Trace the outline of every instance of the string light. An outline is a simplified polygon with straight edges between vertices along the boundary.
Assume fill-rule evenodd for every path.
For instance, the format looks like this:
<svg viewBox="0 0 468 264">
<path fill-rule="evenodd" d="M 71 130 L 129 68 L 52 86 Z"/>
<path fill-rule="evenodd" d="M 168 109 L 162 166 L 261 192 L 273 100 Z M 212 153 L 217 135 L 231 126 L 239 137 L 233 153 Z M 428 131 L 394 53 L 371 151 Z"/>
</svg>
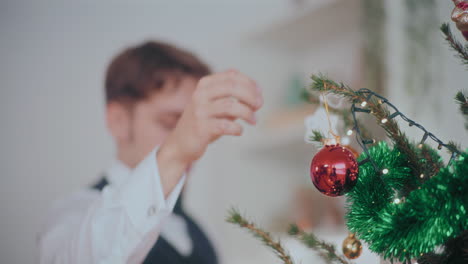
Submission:
<svg viewBox="0 0 468 264">
<path fill-rule="evenodd" d="M 426 176 L 424 174 L 420 174 L 420 178 L 424 178 Z"/>
<path fill-rule="evenodd" d="M 381 123 L 385 124 L 386 122 L 387 124 L 388 120 L 390 120 L 394 118 L 399 115 L 400 115 L 400 112 L 394 112 L 394 113 L 390 115 L 386 118 L 383 118 L 381 121 Z"/>
<path fill-rule="evenodd" d="M 357 112 L 371 113 L 371 110 L 367 109 L 365 109 L 354 107 L 354 111 Z"/>
<path fill-rule="evenodd" d="M 463 157 L 457 153 L 456 152 L 452 152 L 449 162 L 450 165 L 454 159 L 455 160 L 457 158 L 457 154 L 458 155 L 459 161 L 462 161 L 463 159 Z"/>
<path fill-rule="evenodd" d="M 365 139 L 367 140 L 362 140 L 362 143 L 365 144 L 375 144 L 376 142 L 376 140 L 374 139 Z"/>
<path fill-rule="evenodd" d="M 423 137 L 421 141 L 418 145 L 418 148 L 422 149 L 423 147 L 424 142 L 425 142 L 429 135 L 429 134 L 430 133 L 426 132 Z"/>
<path fill-rule="evenodd" d="M 383 175 L 384 174 L 388 174 L 389 170 L 385 168 L 385 169 L 382 170 Z"/>
<path fill-rule="evenodd" d="M 370 161 L 370 158 L 368 157 L 358 163 L 359 167 L 360 166 Z"/>
<path fill-rule="evenodd" d="M 395 198 L 393 202 L 395 203 L 393 204 L 400 204 L 401 202 L 402 201 L 398 198 Z"/>
<path fill-rule="evenodd" d="M 373 95 L 371 92 L 366 98 L 366 100 L 362 101 L 360 105 L 362 106 L 360 107 L 366 107 L 368 105 L 368 101 L 370 101 L 370 100 Z"/>
<path fill-rule="evenodd" d="M 351 136 L 353 134 L 353 130 L 351 129 L 349 129 L 346 134 L 349 136 Z"/>
<path fill-rule="evenodd" d="M 379 105 L 386 104 L 395 111 L 395 112 L 387 117 L 385 117 L 380 121 L 384 124 L 394 117 L 399 116 L 411 126 L 415 126 L 424 132 L 423 138 L 417 147 L 422 148 L 425 141 L 430 135 L 431 139 L 439 143 L 439 148 L 445 147 L 449 149 L 452 153 L 451 160 L 450 158 L 449 165 L 454 158 L 460 157 L 460 153 L 457 149 L 453 148 L 449 145 L 445 144 L 434 135 L 430 133 L 421 125 L 412 120 L 407 117 L 402 113 L 391 103 L 384 97 L 366 88 L 362 88 L 355 93 L 365 96 L 365 100 L 362 101 L 359 105 L 363 107 L 367 106 L 372 96 L 377 97 L 377 102 Z M 371 144 L 375 143 L 375 140 L 369 139 L 363 139 L 361 133 L 360 128 L 357 124 L 356 112 L 359 112 L 375 114 L 373 110 L 356 107 L 356 104 L 351 104 L 351 112 L 355 126 L 352 130 L 356 130 L 356 138 L 358 143 L 362 148 L 367 157 L 363 160 L 359 162 L 359 166 L 366 163 L 370 161 L 376 172 L 382 172 L 370 155 L 368 148 L 365 144 Z M 354 131 L 347 131 L 349 136 Z M 420 177 L 425 177 L 422 173 Z"/>
</svg>

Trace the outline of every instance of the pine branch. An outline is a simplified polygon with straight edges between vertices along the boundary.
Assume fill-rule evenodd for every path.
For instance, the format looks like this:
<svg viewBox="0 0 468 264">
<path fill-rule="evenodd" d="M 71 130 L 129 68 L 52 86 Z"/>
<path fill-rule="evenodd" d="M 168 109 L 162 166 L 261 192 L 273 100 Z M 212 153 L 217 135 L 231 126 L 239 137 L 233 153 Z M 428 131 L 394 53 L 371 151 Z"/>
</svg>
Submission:
<svg viewBox="0 0 468 264">
<path fill-rule="evenodd" d="M 457 52 L 457 58 L 458 56 L 461 60 L 463 64 L 468 65 L 468 45 L 463 46 L 455 37 L 452 32 L 448 23 L 443 23 L 440 28 L 440 29 L 443 33 L 445 36 L 445 38 L 451 47 L 451 48 Z"/>
<path fill-rule="evenodd" d="M 461 153 L 463 152 L 459 143 L 457 143 L 454 141 L 450 141 L 446 144 L 448 145 L 449 153 L 450 155 L 452 152 L 456 152 Z"/>
<path fill-rule="evenodd" d="M 323 134 L 320 131 L 316 130 L 312 130 L 313 135 L 310 137 L 309 138 L 310 141 L 316 142 L 322 144 L 323 144 L 323 139 L 325 138 Z"/>
<path fill-rule="evenodd" d="M 429 254 L 424 254 L 422 257 L 418 259 L 418 263 L 421 264 L 443 264 L 444 262 L 443 258 L 441 255 L 432 253 L 427 253 Z"/>
<path fill-rule="evenodd" d="M 428 146 L 429 145 L 424 144 L 420 150 L 419 149 L 420 162 L 422 166 L 424 172 L 424 176 L 420 178 L 423 182 L 428 180 L 439 173 L 440 169 L 444 166 L 440 156 L 435 153 L 433 149 Z"/>
<path fill-rule="evenodd" d="M 375 116 L 379 125 L 386 131 L 387 136 L 391 139 L 401 152 L 403 152 L 407 158 L 409 167 L 410 167 L 415 179 L 420 179 L 420 175 L 425 172 L 419 162 L 419 158 L 414 146 L 409 141 L 405 135 L 400 129 L 397 123 L 394 119 L 388 119 L 388 121 L 384 123 L 380 122 L 383 118 L 387 118 L 390 114 L 388 110 L 384 105 L 373 99 L 369 100 L 362 94 L 355 91 L 341 83 L 337 83 L 323 76 L 316 75 L 312 75 L 313 82 L 311 86 L 312 90 L 320 92 L 331 93 L 345 97 L 352 103 L 356 103 L 366 101 L 367 103 L 367 107 L 371 110 L 371 114 Z M 409 184 L 408 182 L 403 194 L 404 194 L 418 187 L 414 184 Z"/>
<path fill-rule="evenodd" d="M 354 124 L 353 123 L 353 119 L 350 111 L 348 110 L 342 109 L 340 110 L 332 108 L 329 108 L 331 112 L 340 116 L 345 126 L 345 129 L 348 129 L 353 128 Z M 361 135 L 365 138 L 373 138 L 372 134 L 368 131 L 366 127 L 362 125 L 362 124 L 358 119 L 356 125 L 360 127 L 361 131 Z"/>
<path fill-rule="evenodd" d="M 301 97 L 306 101 L 311 104 L 316 105 L 320 104 L 320 102 L 319 97 L 310 92 L 308 89 L 303 89 L 301 93 Z"/>
<path fill-rule="evenodd" d="M 468 230 L 465 230 L 464 232 L 457 237 L 449 240 L 446 242 L 444 246 L 445 250 L 445 260 L 444 264 L 461 264 L 468 263 Z"/>
<path fill-rule="evenodd" d="M 465 118 L 465 127 L 468 131 L 468 97 L 461 91 L 460 91 L 456 94 L 455 99 L 455 101 L 459 104 L 460 110 L 460 111 Z"/>
<path fill-rule="evenodd" d="M 241 227 L 249 230 L 254 236 L 262 241 L 266 246 L 270 247 L 277 256 L 282 260 L 284 264 L 293 264 L 292 258 L 285 250 L 280 242 L 273 239 L 269 233 L 256 226 L 254 223 L 247 220 L 243 217 L 240 214 L 237 210 L 233 208 L 230 211 L 226 221 L 230 223 L 235 224 Z"/>
<path fill-rule="evenodd" d="M 418 259 L 418 263 L 423 264 L 463 264 L 468 263 L 468 231 L 464 231 L 462 234 L 455 238 L 449 240 L 445 243 L 444 248 L 444 252 L 441 254 L 429 253 L 425 254 L 420 258 Z"/>
<path fill-rule="evenodd" d="M 338 116 L 342 119 L 344 125 L 344 129 L 349 129 L 353 128 L 354 124 L 353 123 L 353 119 L 351 113 L 348 109 L 339 109 L 329 106 L 329 112 Z M 311 91 L 307 89 L 304 89 L 301 95 L 302 98 L 306 101 L 312 104 L 316 105 L 320 104 L 320 101 L 318 96 L 316 95 Z M 361 126 L 361 124 L 358 119 L 358 124 L 361 128 L 361 134 L 366 138 L 371 138 L 372 136 L 370 132 L 363 126 Z M 310 139 L 314 142 L 316 140 Z M 347 131 L 343 131 L 344 133 Z"/>
<path fill-rule="evenodd" d="M 294 224 L 290 225 L 289 234 L 293 236 L 303 243 L 307 247 L 319 253 L 328 263 L 332 263 L 349 264 L 349 262 L 344 259 L 344 257 L 338 255 L 336 252 L 335 246 L 320 240 L 312 233 L 307 233 L 299 229 L 297 225 Z"/>
</svg>

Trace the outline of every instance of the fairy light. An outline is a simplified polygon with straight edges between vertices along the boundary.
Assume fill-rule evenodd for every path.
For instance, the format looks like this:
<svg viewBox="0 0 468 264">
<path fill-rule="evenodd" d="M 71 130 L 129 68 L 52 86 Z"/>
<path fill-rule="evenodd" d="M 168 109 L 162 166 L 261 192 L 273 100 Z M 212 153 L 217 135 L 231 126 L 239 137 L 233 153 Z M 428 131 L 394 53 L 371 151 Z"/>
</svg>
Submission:
<svg viewBox="0 0 468 264">
<path fill-rule="evenodd" d="M 398 198 L 395 198 L 393 202 L 395 203 L 393 204 L 400 204 L 401 202 L 402 201 Z"/>
<path fill-rule="evenodd" d="M 349 136 L 351 136 L 353 134 L 353 130 L 351 129 L 349 129 L 346 134 Z"/>
<path fill-rule="evenodd" d="M 426 176 L 422 173 L 421 175 L 420 173 L 420 177 L 421 179 L 425 177 Z"/>
<path fill-rule="evenodd" d="M 429 135 L 427 132 L 426 132 L 423 137 L 421 141 L 418 145 L 418 148 L 422 149 L 423 147 L 424 142 L 425 142 Z"/>
<path fill-rule="evenodd" d="M 367 157 L 359 162 L 359 166 L 371 161 L 374 170 L 383 174 L 383 172 L 371 157 L 367 145 L 374 144 L 376 140 L 368 139 L 363 139 L 361 133 L 360 128 L 357 124 L 356 113 L 366 113 L 375 114 L 375 109 L 369 109 L 369 102 L 371 102 L 372 97 L 376 97 L 375 103 L 379 105 L 385 104 L 395 111 L 390 115 L 382 117 L 380 121 L 382 124 L 386 124 L 392 119 L 398 116 L 400 117 L 410 125 L 408 126 L 414 126 L 423 131 L 424 135 L 421 141 L 417 146 L 419 148 L 423 148 L 426 140 L 430 135 L 430 138 L 440 144 L 440 148 L 445 147 L 449 149 L 452 153 L 452 157 L 451 160 L 461 156 L 459 151 L 451 148 L 440 140 L 421 125 L 410 119 L 405 114 L 400 112 L 397 107 L 396 107 L 384 97 L 366 88 L 363 88 L 355 92 L 360 95 L 361 95 L 362 101 L 357 101 L 351 105 L 351 112 L 355 126 L 350 133 L 348 129 L 348 136 L 352 134 L 356 134 L 356 138 L 358 143 L 362 148 Z"/>
<path fill-rule="evenodd" d="M 385 168 L 385 169 L 382 170 L 383 175 L 384 174 L 388 174 L 389 170 Z"/>
<path fill-rule="evenodd" d="M 366 144 L 375 144 L 376 142 L 376 140 L 374 139 L 366 139 L 361 141 L 363 142 L 361 143 Z"/>
<path fill-rule="evenodd" d="M 400 115 L 400 112 L 397 111 L 387 117 L 382 119 L 381 122 L 382 123 L 384 124 L 388 122 L 388 120 L 390 120 L 394 118 L 399 115 Z"/>
<path fill-rule="evenodd" d="M 354 107 L 354 111 L 356 112 L 371 113 L 372 113 L 372 111 L 368 109 L 364 109 L 356 107 Z"/>
</svg>

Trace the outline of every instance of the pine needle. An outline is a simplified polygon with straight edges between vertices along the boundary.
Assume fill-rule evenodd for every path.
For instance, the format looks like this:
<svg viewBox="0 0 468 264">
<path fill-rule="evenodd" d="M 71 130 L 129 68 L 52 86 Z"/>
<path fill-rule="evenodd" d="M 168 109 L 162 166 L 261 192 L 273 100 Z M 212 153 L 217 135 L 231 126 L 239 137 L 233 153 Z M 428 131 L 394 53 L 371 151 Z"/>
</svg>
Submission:
<svg viewBox="0 0 468 264">
<path fill-rule="evenodd" d="M 312 134 L 309 138 L 310 141 L 320 143 L 318 144 L 322 144 L 324 138 L 325 138 L 323 134 L 320 131 L 316 130 L 312 130 Z"/>
<path fill-rule="evenodd" d="M 325 259 L 327 263 L 331 263 L 350 264 L 350 262 L 346 261 L 343 256 L 339 256 L 336 252 L 335 246 L 331 244 L 320 240 L 312 233 L 307 233 L 299 229 L 297 225 L 291 224 L 289 230 L 289 234 L 296 238 L 306 246 L 311 249 L 317 252 L 321 257 Z"/>
<path fill-rule="evenodd" d="M 226 220 L 228 222 L 239 226 L 247 229 L 257 238 L 261 240 L 265 245 L 272 249 L 275 254 L 282 260 L 284 264 L 293 264 L 293 261 L 291 257 L 286 251 L 283 247 L 280 241 L 273 239 L 269 233 L 256 226 L 253 222 L 246 220 L 236 209 L 232 208 L 229 212 L 229 214 Z"/>
<path fill-rule="evenodd" d="M 459 91 L 456 95 L 455 97 L 455 101 L 459 104 L 459 109 L 461 113 L 465 118 L 465 127 L 468 131 L 468 98 L 463 91 Z"/>
<path fill-rule="evenodd" d="M 448 23 L 443 23 L 440 28 L 440 29 L 443 33 L 445 36 L 445 38 L 451 47 L 451 48 L 457 52 L 457 57 L 459 57 L 464 65 L 468 65 L 468 45 L 464 45 L 456 39 L 452 32 Z"/>
</svg>

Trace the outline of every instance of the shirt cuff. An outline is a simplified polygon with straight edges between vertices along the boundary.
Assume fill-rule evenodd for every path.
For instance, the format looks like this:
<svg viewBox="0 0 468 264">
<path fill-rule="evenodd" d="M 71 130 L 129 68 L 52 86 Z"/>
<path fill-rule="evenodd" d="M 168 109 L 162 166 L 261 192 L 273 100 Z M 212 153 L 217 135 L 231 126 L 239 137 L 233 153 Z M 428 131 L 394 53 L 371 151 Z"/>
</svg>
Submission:
<svg viewBox="0 0 468 264">
<path fill-rule="evenodd" d="M 156 154 L 159 148 L 157 146 L 132 172 L 130 176 L 123 185 L 120 193 L 121 203 L 125 209 L 129 217 L 131 222 L 138 231 L 143 234 L 151 230 L 167 216 L 171 213 L 181 192 L 187 176 L 184 174 L 169 195 L 167 199 L 165 199 L 160 177 L 156 156 Z"/>
</svg>

